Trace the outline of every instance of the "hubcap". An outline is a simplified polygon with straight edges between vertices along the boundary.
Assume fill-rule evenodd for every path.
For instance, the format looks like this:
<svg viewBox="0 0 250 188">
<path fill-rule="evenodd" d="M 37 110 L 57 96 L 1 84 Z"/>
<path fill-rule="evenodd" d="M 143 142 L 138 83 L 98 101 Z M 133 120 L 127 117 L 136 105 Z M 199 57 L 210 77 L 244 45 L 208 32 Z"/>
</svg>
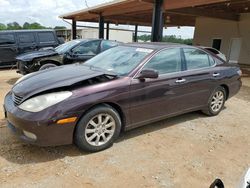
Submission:
<svg viewBox="0 0 250 188">
<path fill-rule="evenodd" d="M 115 121 L 112 116 L 111 116 L 107 114 L 99 114 L 95 116 L 88 122 L 88 123 L 85 130 L 85 138 L 88 143 L 93 146 L 100 146 L 105 144 L 113 137 L 115 130 L 116 126 Z"/>
<path fill-rule="evenodd" d="M 224 100 L 224 93 L 221 91 L 217 91 L 214 95 L 211 102 L 211 108 L 214 112 L 218 112 L 222 108 Z"/>
</svg>

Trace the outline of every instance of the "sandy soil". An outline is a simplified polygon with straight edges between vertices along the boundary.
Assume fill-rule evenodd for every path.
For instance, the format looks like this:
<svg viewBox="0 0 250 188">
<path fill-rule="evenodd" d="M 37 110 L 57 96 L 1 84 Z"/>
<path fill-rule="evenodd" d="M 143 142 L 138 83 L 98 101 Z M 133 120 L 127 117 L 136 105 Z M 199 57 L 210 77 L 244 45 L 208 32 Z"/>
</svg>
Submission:
<svg viewBox="0 0 250 188">
<path fill-rule="evenodd" d="M 169 188 L 188 187 L 196 188 L 204 187 L 208 187 L 215 178 L 220 177 L 225 183 L 227 187 L 235 187 L 246 168 L 250 167 L 250 138 L 249 134 L 250 130 L 250 77 L 243 77 L 243 88 L 238 95 L 228 101 L 225 108 L 218 117 L 207 117 L 199 112 L 190 113 L 142 127 L 123 134 L 113 147 L 105 151 L 92 154 L 81 152 L 73 145 L 68 146 L 41 148 L 22 143 L 14 137 L 6 127 L 6 123 L 3 116 L 2 108 L 0 107 L 0 187 L 82 187 L 86 188 L 91 187 L 165 187 Z M 13 71 L 4 70 L 0 72 L 0 106 L 2 105 L 5 94 L 11 89 L 11 86 L 19 76 Z"/>
</svg>

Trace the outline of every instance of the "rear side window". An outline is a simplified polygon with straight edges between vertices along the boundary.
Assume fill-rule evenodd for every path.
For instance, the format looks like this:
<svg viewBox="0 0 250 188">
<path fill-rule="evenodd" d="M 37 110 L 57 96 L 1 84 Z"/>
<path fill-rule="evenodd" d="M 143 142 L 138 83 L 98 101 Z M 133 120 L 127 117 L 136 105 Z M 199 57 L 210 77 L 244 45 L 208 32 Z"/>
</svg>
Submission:
<svg viewBox="0 0 250 188">
<path fill-rule="evenodd" d="M 172 73 L 181 71 L 182 64 L 181 53 L 180 49 L 178 48 L 171 48 L 173 49 L 168 49 L 160 52 L 153 57 L 146 65 L 144 68 L 145 69 L 153 69 L 158 71 L 160 75 L 161 74 Z"/>
<path fill-rule="evenodd" d="M 40 43 L 55 43 L 55 38 L 53 33 L 51 32 L 42 32 L 38 33 L 38 38 Z"/>
<path fill-rule="evenodd" d="M 104 51 L 109 49 L 118 45 L 116 42 L 110 41 L 103 41 L 101 45 L 101 51 Z"/>
<path fill-rule="evenodd" d="M 183 48 L 187 67 L 187 70 L 191 70 L 203 68 L 210 67 L 210 56 L 206 53 L 205 52 L 198 49 L 192 48 Z"/>
<path fill-rule="evenodd" d="M 18 34 L 19 42 L 22 43 L 34 43 L 35 42 L 35 38 L 33 33 L 20 33 Z"/>
<path fill-rule="evenodd" d="M 15 39 L 14 34 L 0 34 L 0 45 L 13 44 L 15 44 Z"/>
</svg>

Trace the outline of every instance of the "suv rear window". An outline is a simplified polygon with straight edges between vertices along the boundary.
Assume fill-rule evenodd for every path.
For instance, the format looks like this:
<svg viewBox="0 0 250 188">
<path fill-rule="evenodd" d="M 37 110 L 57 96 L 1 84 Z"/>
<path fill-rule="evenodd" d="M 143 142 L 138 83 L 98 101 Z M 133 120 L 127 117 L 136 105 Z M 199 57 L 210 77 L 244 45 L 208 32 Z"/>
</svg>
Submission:
<svg viewBox="0 0 250 188">
<path fill-rule="evenodd" d="M 22 33 L 18 34 L 18 36 L 20 43 L 34 43 L 35 42 L 35 38 L 33 33 Z"/>
<path fill-rule="evenodd" d="M 42 32 L 38 33 L 38 38 L 40 43 L 55 43 L 55 41 L 54 34 L 51 32 Z"/>
<path fill-rule="evenodd" d="M 0 45 L 13 44 L 15 44 L 15 39 L 14 34 L 0 34 Z"/>
</svg>

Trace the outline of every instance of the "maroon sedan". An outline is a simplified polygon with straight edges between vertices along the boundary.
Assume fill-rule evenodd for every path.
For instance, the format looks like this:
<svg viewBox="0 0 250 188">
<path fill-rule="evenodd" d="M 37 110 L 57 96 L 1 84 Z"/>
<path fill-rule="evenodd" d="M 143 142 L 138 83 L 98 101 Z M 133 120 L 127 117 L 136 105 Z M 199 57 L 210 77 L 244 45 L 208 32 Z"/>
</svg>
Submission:
<svg viewBox="0 0 250 188">
<path fill-rule="evenodd" d="M 118 137 L 121 131 L 130 129 L 173 116 L 193 111 L 201 110 L 209 116 L 216 116 L 223 108 L 225 101 L 237 93 L 241 87 L 240 70 L 238 66 L 224 62 L 223 60 L 203 49 L 184 45 L 151 43 L 136 43 L 119 46 L 106 51 L 83 64 L 77 64 L 59 67 L 35 73 L 22 77 L 13 87 L 6 97 L 4 106 L 9 127 L 23 140 L 33 144 L 44 146 L 61 145 L 75 143 L 79 148 L 89 151 L 98 151 L 108 148 Z"/>
</svg>

